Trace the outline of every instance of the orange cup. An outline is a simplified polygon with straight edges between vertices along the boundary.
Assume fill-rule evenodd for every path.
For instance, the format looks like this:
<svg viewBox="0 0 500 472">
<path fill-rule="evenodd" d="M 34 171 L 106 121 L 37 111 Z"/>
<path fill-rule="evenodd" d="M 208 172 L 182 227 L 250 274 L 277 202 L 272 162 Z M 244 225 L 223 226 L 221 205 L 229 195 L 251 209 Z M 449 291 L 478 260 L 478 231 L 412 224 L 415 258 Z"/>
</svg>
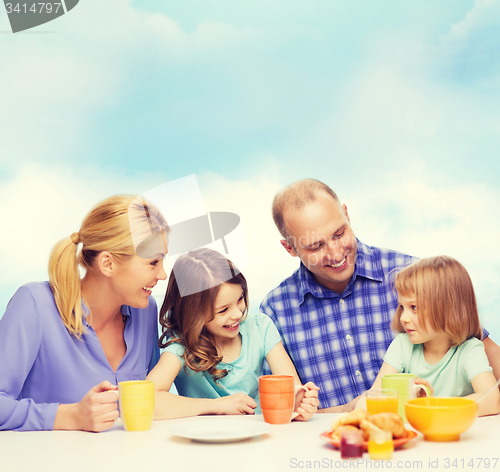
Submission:
<svg viewBox="0 0 500 472">
<path fill-rule="evenodd" d="M 294 409 L 295 397 L 294 377 L 290 375 L 266 375 L 259 377 L 259 394 L 261 409 L 265 422 L 272 424 L 285 424 L 291 421 Z"/>
</svg>

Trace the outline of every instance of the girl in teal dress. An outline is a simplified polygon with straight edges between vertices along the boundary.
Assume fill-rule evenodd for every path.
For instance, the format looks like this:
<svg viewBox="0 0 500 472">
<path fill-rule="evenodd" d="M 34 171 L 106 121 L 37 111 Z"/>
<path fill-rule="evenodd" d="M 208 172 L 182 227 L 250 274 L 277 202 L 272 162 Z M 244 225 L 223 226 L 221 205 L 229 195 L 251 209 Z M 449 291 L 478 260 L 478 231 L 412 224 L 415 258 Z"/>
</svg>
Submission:
<svg viewBox="0 0 500 472">
<path fill-rule="evenodd" d="M 283 346 L 277 329 L 266 314 L 248 315 L 248 292 L 246 279 L 233 263 L 217 251 L 201 248 L 180 256 L 175 263 L 170 277 L 164 302 L 160 312 L 160 320 L 163 330 L 159 343 L 162 352 L 159 363 L 146 378 L 154 381 L 157 389 L 155 419 L 162 419 L 210 414 L 249 414 L 260 413 L 258 390 L 258 379 L 263 373 L 263 366 L 266 359 L 273 374 L 287 374 L 293 376 L 298 387 L 301 383 L 293 364 Z M 295 410 L 296 420 L 306 420 L 313 416 L 318 407 L 318 388 L 310 381 L 298 392 Z M 169 392 L 174 382 L 179 395 Z"/>
</svg>

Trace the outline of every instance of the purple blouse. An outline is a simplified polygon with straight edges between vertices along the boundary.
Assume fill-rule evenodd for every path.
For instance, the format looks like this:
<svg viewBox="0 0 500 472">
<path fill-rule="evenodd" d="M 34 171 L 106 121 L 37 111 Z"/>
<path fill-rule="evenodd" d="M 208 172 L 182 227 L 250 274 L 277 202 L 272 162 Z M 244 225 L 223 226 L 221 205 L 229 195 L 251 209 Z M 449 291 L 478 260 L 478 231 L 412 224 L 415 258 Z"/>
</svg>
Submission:
<svg viewBox="0 0 500 472">
<path fill-rule="evenodd" d="M 79 402 L 90 389 L 106 379 L 116 385 L 119 381 L 144 379 L 159 359 L 157 309 L 155 300 L 150 296 L 148 308 L 138 309 L 123 305 L 121 309 L 125 319 L 124 337 L 126 345 L 126 353 L 115 373 L 110 365 L 94 330 L 84 319 L 85 332 L 79 339 L 69 333 L 62 321 L 56 306 L 49 282 L 35 282 L 21 286 L 9 302 L 5 314 L 0 320 L 0 430 L 52 430 L 58 405 Z"/>
</svg>

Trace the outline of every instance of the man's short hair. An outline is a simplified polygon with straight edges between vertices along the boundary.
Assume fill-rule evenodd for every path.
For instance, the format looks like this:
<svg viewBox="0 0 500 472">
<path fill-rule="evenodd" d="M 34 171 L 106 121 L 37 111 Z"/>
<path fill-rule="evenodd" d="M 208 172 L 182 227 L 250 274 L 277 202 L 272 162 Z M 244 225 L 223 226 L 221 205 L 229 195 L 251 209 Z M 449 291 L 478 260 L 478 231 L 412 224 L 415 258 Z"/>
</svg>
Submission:
<svg viewBox="0 0 500 472">
<path fill-rule="evenodd" d="M 291 209 L 300 209 L 306 205 L 317 200 L 317 197 L 320 192 L 324 192 L 329 195 L 340 204 L 340 201 L 336 193 L 327 185 L 315 179 L 304 179 L 292 183 L 283 189 L 275 196 L 272 207 L 272 213 L 275 224 L 283 238 L 288 239 L 290 235 L 287 230 L 283 216 L 286 210 Z"/>
</svg>

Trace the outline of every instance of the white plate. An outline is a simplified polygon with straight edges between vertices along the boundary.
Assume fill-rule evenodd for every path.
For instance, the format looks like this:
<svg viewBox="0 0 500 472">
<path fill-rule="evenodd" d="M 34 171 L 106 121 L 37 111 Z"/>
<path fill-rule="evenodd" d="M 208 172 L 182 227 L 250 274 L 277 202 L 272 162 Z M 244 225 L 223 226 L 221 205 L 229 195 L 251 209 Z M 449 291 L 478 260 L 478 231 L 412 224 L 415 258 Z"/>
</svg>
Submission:
<svg viewBox="0 0 500 472">
<path fill-rule="evenodd" d="M 168 430 L 173 434 L 185 438 L 197 441 L 214 443 L 221 442 L 230 442 L 239 441 L 257 436 L 263 434 L 269 430 L 270 425 L 262 421 L 251 419 L 246 420 L 235 418 L 222 417 L 214 418 L 201 417 L 180 421 L 176 424 L 171 426 Z"/>
</svg>

